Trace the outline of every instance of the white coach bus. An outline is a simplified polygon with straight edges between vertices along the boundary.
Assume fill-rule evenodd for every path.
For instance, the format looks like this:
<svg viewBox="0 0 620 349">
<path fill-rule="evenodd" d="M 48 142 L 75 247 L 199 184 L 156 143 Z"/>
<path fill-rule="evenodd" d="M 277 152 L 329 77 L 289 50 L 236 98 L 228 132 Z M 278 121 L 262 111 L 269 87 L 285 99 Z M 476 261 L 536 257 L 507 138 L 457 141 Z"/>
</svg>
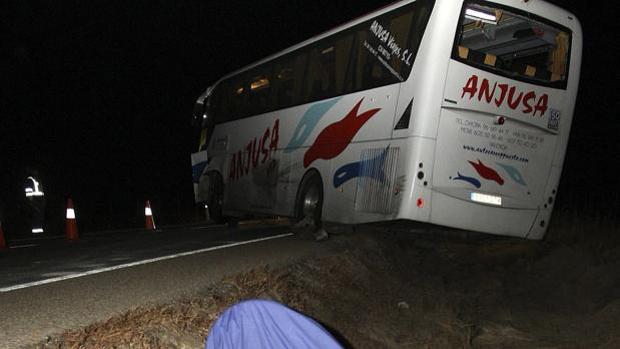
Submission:
<svg viewBox="0 0 620 349">
<path fill-rule="evenodd" d="M 582 50 L 582 32 L 578 20 L 570 13 L 542 0 L 459 1 L 455 0 L 399 1 L 221 78 L 197 100 L 194 118 L 200 120 L 203 128 L 200 151 L 192 155 L 196 200 L 207 205 L 214 219 L 251 213 L 298 217 L 311 216 L 322 221 L 352 224 L 396 220 L 410 220 L 494 234 L 540 239 L 545 235 L 559 184 L 577 94 Z"/>
</svg>

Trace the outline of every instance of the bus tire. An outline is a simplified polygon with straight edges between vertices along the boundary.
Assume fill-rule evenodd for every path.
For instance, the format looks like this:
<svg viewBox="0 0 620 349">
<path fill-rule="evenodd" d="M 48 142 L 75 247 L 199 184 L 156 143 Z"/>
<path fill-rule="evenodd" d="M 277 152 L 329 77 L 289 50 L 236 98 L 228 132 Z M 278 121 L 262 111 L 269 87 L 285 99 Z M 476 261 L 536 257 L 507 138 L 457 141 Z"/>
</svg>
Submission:
<svg viewBox="0 0 620 349">
<path fill-rule="evenodd" d="M 225 223 L 226 221 L 225 217 L 222 212 L 223 203 L 224 195 L 224 186 L 222 178 L 220 174 L 212 171 L 209 175 L 209 186 L 210 184 L 209 193 L 209 201 L 207 202 L 209 211 L 210 219 L 216 223 L 221 224 Z"/>
<path fill-rule="evenodd" d="M 320 176 L 316 173 L 311 173 L 302 182 L 297 199 L 295 212 L 296 212 L 295 220 L 296 232 L 303 237 L 307 235 L 309 237 L 322 227 L 323 186 Z"/>
</svg>

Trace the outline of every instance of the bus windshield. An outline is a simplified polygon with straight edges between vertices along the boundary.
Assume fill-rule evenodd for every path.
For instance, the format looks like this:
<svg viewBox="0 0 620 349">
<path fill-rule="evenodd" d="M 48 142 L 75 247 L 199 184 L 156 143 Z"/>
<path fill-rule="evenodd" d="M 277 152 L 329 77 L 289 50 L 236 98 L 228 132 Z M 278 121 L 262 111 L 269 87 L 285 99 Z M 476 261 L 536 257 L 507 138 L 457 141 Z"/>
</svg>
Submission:
<svg viewBox="0 0 620 349">
<path fill-rule="evenodd" d="M 453 54 L 453 58 L 467 64 L 509 77 L 536 84 L 559 88 L 566 88 L 570 47 L 571 30 L 524 12 L 513 10 L 479 1 L 469 1 L 464 4 Z"/>
</svg>

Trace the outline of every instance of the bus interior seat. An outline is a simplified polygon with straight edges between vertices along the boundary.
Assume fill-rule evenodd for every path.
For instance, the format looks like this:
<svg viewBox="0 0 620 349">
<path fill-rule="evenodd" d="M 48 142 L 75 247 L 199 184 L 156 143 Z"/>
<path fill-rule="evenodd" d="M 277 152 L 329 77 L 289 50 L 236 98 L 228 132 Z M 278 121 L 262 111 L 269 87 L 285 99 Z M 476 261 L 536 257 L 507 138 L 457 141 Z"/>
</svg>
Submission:
<svg viewBox="0 0 620 349">
<path fill-rule="evenodd" d="M 463 46 L 459 46 L 458 49 L 458 53 L 460 58 L 463 59 L 467 59 L 467 58 L 469 54 L 469 48 Z"/>
<path fill-rule="evenodd" d="M 468 60 L 472 62 L 480 64 L 485 63 L 485 60 L 487 55 L 483 52 L 471 49 L 469 49 L 469 51 Z"/>
<path fill-rule="evenodd" d="M 490 66 L 495 66 L 497 62 L 497 56 L 490 54 L 486 53 L 488 54 L 485 55 L 484 64 Z"/>
<path fill-rule="evenodd" d="M 549 70 L 542 67 L 537 67 L 536 70 L 535 77 L 542 80 L 548 81 L 552 81 L 551 78 L 552 78 L 552 74 Z"/>
<path fill-rule="evenodd" d="M 535 67 L 530 65 L 526 65 L 525 71 L 525 75 L 531 77 L 535 77 L 536 75 L 537 68 Z"/>
</svg>

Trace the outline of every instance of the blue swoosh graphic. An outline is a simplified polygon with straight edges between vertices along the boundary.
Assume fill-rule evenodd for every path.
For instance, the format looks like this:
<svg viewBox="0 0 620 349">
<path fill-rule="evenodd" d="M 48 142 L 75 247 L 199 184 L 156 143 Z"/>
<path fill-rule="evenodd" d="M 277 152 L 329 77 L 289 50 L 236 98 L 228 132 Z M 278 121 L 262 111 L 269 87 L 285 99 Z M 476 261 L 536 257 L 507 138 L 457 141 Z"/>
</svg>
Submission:
<svg viewBox="0 0 620 349">
<path fill-rule="evenodd" d="M 515 182 L 521 185 L 525 186 L 527 185 L 522 175 L 521 174 L 515 167 L 496 162 L 496 164 L 502 167 Z"/>
<path fill-rule="evenodd" d="M 284 153 L 291 153 L 297 148 L 303 145 L 320 120 L 336 103 L 342 99 L 342 96 L 328 101 L 312 105 L 301 118 L 293 134 L 293 136 L 284 150 Z"/>
<path fill-rule="evenodd" d="M 452 179 L 455 180 L 459 180 L 467 182 L 473 185 L 477 188 L 481 188 L 481 183 L 478 179 L 471 177 L 464 176 L 459 173 L 461 172 L 457 172 L 458 176 Z"/>
<path fill-rule="evenodd" d="M 208 164 L 208 161 L 204 161 L 197 164 L 192 167 L 192 172 L 193 182 L 195 183 L 199 183 L 201 177 L 204 171 Z"/>
<path fill-rule="evenodd" d="M 337 170 L 334 175 L 333 182 L 334 187 L 338 188 L 346 182 L 357 177 L 366 177 L 375 179 L 382 183 L 386 182 L 386 177 L 384 171 L 384 165 L 389 145 L 380 155 L 372 159 L 347 164 Z"/>
</svg>

